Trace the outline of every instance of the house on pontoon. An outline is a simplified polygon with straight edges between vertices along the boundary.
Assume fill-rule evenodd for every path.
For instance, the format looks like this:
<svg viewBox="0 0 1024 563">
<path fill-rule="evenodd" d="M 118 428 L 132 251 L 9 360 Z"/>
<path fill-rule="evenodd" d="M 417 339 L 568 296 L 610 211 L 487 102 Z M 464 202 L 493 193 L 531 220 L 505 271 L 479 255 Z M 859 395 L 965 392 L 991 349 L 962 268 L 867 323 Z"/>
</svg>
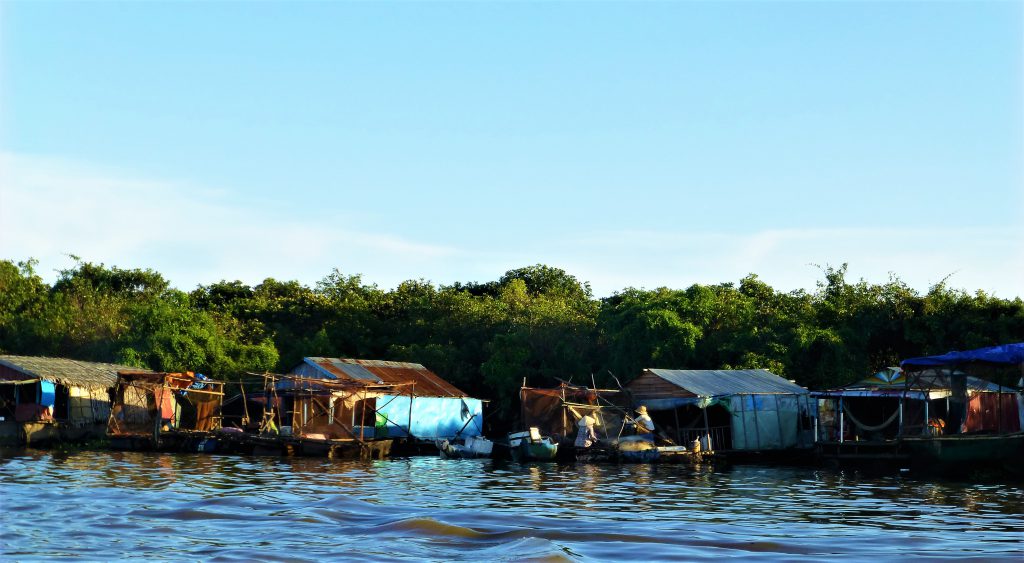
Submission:
<svg viewBox="0 0 1024 563">
<path fill-rule="evenodd" d="M 805 388 L 763 369 L 737 370 L 690 370 L 646 369 L 626 387 L 634 406 L 644 405 L 656 426 L 664 435 L 679 444 L 689 445 L 698 439 L 704 448 L 722 452 L 762 452 L 780 450 L 813 448 L 817 413 L 816 404 Z"/>
<path fill-rule="evenodd" d="M 823 415 L 822 434 L 817 444 L 819 456 L 827 463 L 864 465 L 879 469 L 905 469 L 916 472 L 966 476 L 976 471 L 997 471 L 1020 477 L 1024 455 L 1024 438 L 1022 414 L 1024 399 L 1019 390 L 1003 383 L 1019 381 L 1024 373 L 1024 342 L 903 360 L 899 368 L 889 368 L 852 386 L 817 393 Z"/>
<path fill-rule="evenodd" d="M 902 436 L 911 436 L 992 432 L 1014 432 L 1021 429 L 1016 390 L 968 374 L 962 368 L 942 367 L 925 367 L 915 372 L 910 379 L 900 367 L 889 367 L 849 386 L 813 392 L 812 396 L 818 399 L 820 416 L 819 437 L 822 441 L 861 441 L 866 442 L 892 440 Z"/>
<path fill-rule="evenodd" d="M 176 373 L 136 370 L 120 370 L 113 390 L 107 434 L 111 447 L 116 449 L 178 451 L 213 451 L 216 442 L 211 438 L 221 426 L 221 412 L 224 384 L 199 373 L 190 372 Z"/>
<path fill-rule="evenodd" d="M 374 397 L 371 410 L 374 414 L 374 421 L 363 423 L 374 427 L 374 437 L 401 440 L 406 442 L 433 445 L 436 440 L 481 436 L 483 432 L 483 401 L 471 397 L 421 364 L 404 362 L 316 357 L 307 357 L 289 373 L 306 378 L 349 382 L 389 387 Z"/>
<path fill-rule="evenodd" d="M 99 438 L 104 435 L 110 411 L 110 395 L 119 371 L 138 369 L 122 365 L 60 358 L 8 355 L 0 355 L 0 444 L 37 444 L 60 441 L 73 441 Z"/>
</svg>

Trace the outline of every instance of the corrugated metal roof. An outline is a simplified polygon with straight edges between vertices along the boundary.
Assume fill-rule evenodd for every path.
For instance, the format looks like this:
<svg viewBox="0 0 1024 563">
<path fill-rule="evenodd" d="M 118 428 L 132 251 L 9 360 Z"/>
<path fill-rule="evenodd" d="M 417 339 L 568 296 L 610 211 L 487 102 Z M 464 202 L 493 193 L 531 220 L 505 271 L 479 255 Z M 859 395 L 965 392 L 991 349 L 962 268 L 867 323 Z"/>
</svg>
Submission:
<svg viewBox="0 0 1024 563">
<path fill-rule="evenodd" d="M 445 397 L 466 397 L 466 394 L 420 364 L 388 361 L 314 357 L 306 357 L 303 362 L 314 367 L 326 377 L 334 379 L 345 378 L 363 382 L 376 383 L 403 384 L 413 383 L 416 396 Z"/>
<path fill-rule="evenodd" d="M 744 370 L 682 370 L 648 369 L 648 371 L 669 382 L 698 396 L 723 396 L 739 394 L 771 394 L 775 393 L 796 394 L 806 394 L 808 390 L 764 369 Z"/>
<path fill-rule="evenodd" d="M 115 364 L 83 361 L 61 358 L 6 355 L 0 355 L 0 365 L 25 376 L 26 379 L 36 378 L 64 385 L 89 388 L 107 388 L 115 386 L 118 371 L 139 371 L 139 368 Z M 10 374 L 4 378 L 11 379 Z"/>
</svg>

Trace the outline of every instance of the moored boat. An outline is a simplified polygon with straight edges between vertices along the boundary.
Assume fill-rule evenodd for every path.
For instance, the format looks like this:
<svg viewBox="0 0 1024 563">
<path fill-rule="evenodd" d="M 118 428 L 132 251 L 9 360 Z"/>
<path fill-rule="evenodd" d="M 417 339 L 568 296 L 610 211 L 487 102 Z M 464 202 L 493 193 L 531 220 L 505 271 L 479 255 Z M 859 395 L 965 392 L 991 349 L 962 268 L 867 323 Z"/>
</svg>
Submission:
<svg viewBox="0 0 1024 563">
<path fill-rule="evenodd" d="M 529 431 L 509 434 L 509 446 L 513 460 L 518 462 L 533 461 L 552 461 L 558 456 L 559 444 L 547 436 L 541 436 L 539 429 L 532 426 Z"/>
<path fill-rule="evenodd" d="M 493 442 L 485 438 L 478 436 L 470 436 L 470 437 L 451 439 L 437 439 L 437 446 L 441 457 L 447 459 L 483 458 L 490 457 L 493 451 Z"/>
</svg>

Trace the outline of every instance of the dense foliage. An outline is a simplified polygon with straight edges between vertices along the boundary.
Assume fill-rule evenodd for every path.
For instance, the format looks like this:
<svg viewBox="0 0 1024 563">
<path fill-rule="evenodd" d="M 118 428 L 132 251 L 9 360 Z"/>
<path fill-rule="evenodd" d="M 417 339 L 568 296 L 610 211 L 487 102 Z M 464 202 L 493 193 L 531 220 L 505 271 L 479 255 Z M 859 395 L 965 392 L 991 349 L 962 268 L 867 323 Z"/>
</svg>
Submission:
<svg viewBox="0 0 1024 563">
<path fill-rule="evenodd" d="M 493 400 L 492 411 L 507 416 L 523 378 L 540 387 L 561 380 L 614 386 L 613 373 L 623 384 L 646 367 L 685 368 L 766 368 L 812 389 L 848 383 L 907 357 L 1024 340 L 1024 302 L 935 286 L 923 296 L 895 278 L 883 284 L 846 281 L 846 267 L 826 268 L 815 292 L 779 292 L 752 275 L 735 284 L 695 285 L 685 289 L 626 289 L 605 299 L 595 299 L 589 286 L 558 268 L 539 265 L 509 271 L 497 281 L 438 286 L 423 280 L 407 281 L 389 292 L 335 270 L 312 288 L 298 282 L 269 279 L 255 286 L 225 280 L 187 293 L 172 288 L 160 274 L 151 270 L 127 270 L 79 261 L 49 286 L 34 271 L 35 262 L 0 261 L 0 349 L 3 353 L 56 356 L 125 363 L 160 370 L 196 370 L 230 380 L 246 372 L 287 371 L 308 355 L 419 361 L 472 395 Z"/>
</svg>

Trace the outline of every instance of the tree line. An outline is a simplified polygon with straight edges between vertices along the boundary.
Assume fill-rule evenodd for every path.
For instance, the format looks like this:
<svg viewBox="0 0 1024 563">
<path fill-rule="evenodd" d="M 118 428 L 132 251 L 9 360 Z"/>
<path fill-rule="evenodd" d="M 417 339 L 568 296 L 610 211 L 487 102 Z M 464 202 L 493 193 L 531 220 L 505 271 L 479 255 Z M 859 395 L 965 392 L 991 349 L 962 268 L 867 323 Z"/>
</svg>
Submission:
<svg viewBox="0 0 1024 563">
<path fill-rule="evenodd" d="M 186 292 L 173 288 L 161 274 L 149 269 L 125 269 L 79 261 L 49 285 L 37 274 L 35 261 L 0 261 L 0 352 L 120 363 L 162 371 L 199 371 L 230 382 L 247 372 L 288 371 L 306 356 L 344 357 L 419 362 L 473 396 L 492 400 L 491 409 L 499 419 L 509 420 L 517 411 L 516 394 L 524 378 L 533 386 L 555 385 L 561 380 L 608 387 L 627 382 L 644 368 L 735 369 L 764 368 L 812 389 L 847 384 L 908 357 L 1024 340 L 1024 302 L 1019 298 L 1008 299 L 954 289 L 941 282 L 922 295 L 894 276 L 884 283 L 848 282 L 846 266 L 824 267 L 815 291 L 777 291 L 752 274 L 735 283 L 693 285 L 685 289 L 626 289 L 604 298 L 595 298 L 588 284 L 555 267 L 537 265 L 511 270 L 496 281 L 437 285 L 425 280 L 409 280 L 388 291 L 335 270 L 314 285 L 268 279 L 254 286 L 237 281 L 221 281 Z"/>
</svg>

